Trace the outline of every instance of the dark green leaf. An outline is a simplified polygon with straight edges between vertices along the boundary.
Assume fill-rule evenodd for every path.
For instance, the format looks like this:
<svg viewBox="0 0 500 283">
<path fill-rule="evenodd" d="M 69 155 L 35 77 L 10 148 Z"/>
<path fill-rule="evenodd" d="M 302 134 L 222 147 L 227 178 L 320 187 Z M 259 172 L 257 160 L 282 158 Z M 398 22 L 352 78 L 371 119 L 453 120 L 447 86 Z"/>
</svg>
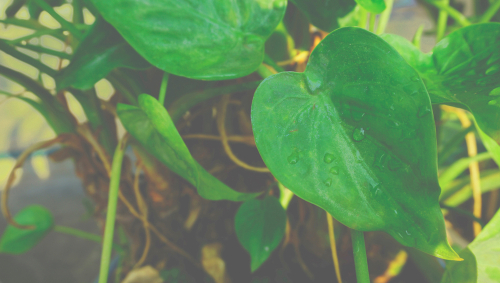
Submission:
<svg viewBox="0 0 500 283">
<path fill-rule="evenodd" d="M 110 0 L 106 1 L 94 0 L 93 2 L 104 18 L 112 24 L 134 48 L 152 64 L 169 73 L 196 79 L 216 80 L 238 78 L 246 75 L 257 69 L 263 59 L 265 42 L 282 18 L 286 8 L 286 0 L 241 0 L 237 1 L 223 0 L 200 0 L 188 1 L 166 0 Z"/>
<path fill-rule="evenodd" d="M 257 146 L 266 165 L 280 182 L 300 197 L 326 210 L 342 223 L 351 228 L 363 231 L 386 231 L 403 244 L 445 259 L 457 259 L 457 255 L 447 244 L 443 217 L 438 202 L 440 191 L 437 178 L 436 157 L 436 137 L 430 101 L 424 85 L 417 74 L 390 45 L 377 36 L 363 29 L 355 28 L 341 28 L 328 35 L 313 51 L 304 73 L 285 72 L 274 75 L 263 81 L 255 93 L 252 108 L 252 123 Z"/>
<path fill-rule="evenodd" d="M 53 226 L 54 222 L 53 217 L 49 210 L 39 205 L 31 205 L 20 211 L 14 218 L 16 222 L 22 225 L 31 225 L 35 226 L 35 229 L 27 230 L 29 229 L 20 229 L 10 225 L 7 226 L 0 240 L 0 252 L 4 253 L 17 254 L 25 253 L 35 246 L 40 241 L 43 239 Z"/>
<path fill-rule="evenodd" d="M 195 283 L 196 281 L 190 275 L 183 271 L 177 268 L 173 268 L 175 269 L 165 270 L 160 271 L 160 275 L 164 282 L 173 283 Z"/>
<path fill-rule="evenodd" d="M 386 34 L 382 37 L 399 51 L 408 63 L 418 71 L 425 83 L 433 104 L 446 104 L 463 108 L 470 111 L 474 116 L 479 127 L 500 145 L 500 23 L 487 23 L 474 25 L 459 29 L 441 40 L 434 48 L 431 53 L 425 54 L 414 47 L 405 39 L 395 35 Z"/>
<path fill-rule="evenodd" d="M 118 67 L 122 67 L 136 69 L 144 69 L 150 67 L 150 64 L 139 55 L 121 36 L 111 25 L 99 17 L 83 40 L 74 54 L 70 64 L 60 72 L 56 79 L 58 88 L 61 89 L 71 86 L 78 89 L 90 89 L 101 79 L 105 77 L 114 69 Z"/>
<path fill-rule="evenodd" d="M 315 26 L 325 31 L 329 32 L 334 30 L 338 28 L 339 24 L 338 19 L 342 18 L 348 14 L 353 10 L 357 3 L 353 0 L 291 0 L 306 16 L 311 23 Z"/>
<path fill-rule="evenodd" d="M 484 228 L 483 230 L 465 250 L 459 254 L 464 257 L 464 262 L 455 263 L 448 265 L 445 275 L 441 283 L 459 283 L 463 282 L 472 283 L 495 283 L 500 282 L 500 212 L 497 213 Z"/>
<path fill-rule="evenodd" d="M 386 8 L 386 6 L 384 0 L 356 0 L 357 3 L 362 7 L 368 11 L 372 13 L 376 13 L 377 14 L 383 12 Z"/>
<path fill-rule="evenodd" d="M 267 197 L 262 200 L 255 199 L 244 202 L 237 211 L 235 218 L 235 228 L 238 239 L 242 245 L 249 253 L 251 257 L 251 272 L 255 271 L 265 262 L 272 252 L 279 244 L 285 233 L 286 219 L 286 213 L 277 198 L 273 197 Z"/>
<path fill-rule="evenodd" d="M 226 200 L 241 201 L 253 198 L 258 194 L 250 194 L 237 192 L 225 185 L 208 172 L 192 157 L 165 108 L 153 97 L 145 94 L 139 95 L 139 107 L 122 104 L 118 104 L 117 109 L 117 113 L 122 123 L 129 133 L 141 143 L 150 153 L 176 173 L 195 186 L 202 197 L 212 200 Z"/>
</svg>

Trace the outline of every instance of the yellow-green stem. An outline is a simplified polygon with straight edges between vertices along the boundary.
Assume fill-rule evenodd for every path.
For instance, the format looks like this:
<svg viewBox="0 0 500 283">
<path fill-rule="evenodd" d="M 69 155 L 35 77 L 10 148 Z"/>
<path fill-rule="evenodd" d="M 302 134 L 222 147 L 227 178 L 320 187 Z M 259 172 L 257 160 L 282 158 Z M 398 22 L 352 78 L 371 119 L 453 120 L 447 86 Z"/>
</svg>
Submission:
<svg viewBox="0 0 500 283">
<path fill-rule="evenodd" d="M 354 257 L 356 274 L 357 279 L 357 283 L 370 283 L 369 273 L 368 268 L 366 250 L 365 246 L 364 235 L 362 231 L 358 231 L 350 228 L 353 248 Z"/>
</svg>

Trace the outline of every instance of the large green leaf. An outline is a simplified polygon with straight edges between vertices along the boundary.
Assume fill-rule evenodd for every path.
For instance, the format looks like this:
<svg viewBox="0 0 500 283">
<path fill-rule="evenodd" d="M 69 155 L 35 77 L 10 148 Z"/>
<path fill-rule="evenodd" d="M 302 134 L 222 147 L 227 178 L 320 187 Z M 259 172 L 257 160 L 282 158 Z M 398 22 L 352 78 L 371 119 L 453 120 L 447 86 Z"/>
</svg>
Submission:
<svg viewBox="0 0 500 283">
<path fill-rule="evenodd" d="M 165 108 L 153 97 L 145 94 L 139 95 L 139 107 L 122 104 L 118 104 L 117 109 L 117 113 L 122 123 L 129 133 L 141 143 L 150 153 L 176 173 L 185 179 L 197 188 L 199 194 L 206 199 L 215 200 L 226 200 L 241 201 L 254 198 L 257 194 L 243 193 L 238 192 L 231 189 L 205 170 L 191 155 Z"/>
<path fill-rule="evenodd" d="M 447 244 L 443 217 L 438 202 L 440 191 L 437 178 L 436 136 L 429 97 L 423 84 L 418 75 L 391 46 L 374 34 L 360 28 L 341 28 L 328 35 L 314 50 L 304 73 L 285 72 L 274 75 L 263 81 L 256 91 L 252 107 L 252 124 L 258 149 L 266 165 L 280 182 L 300 197 L 323 208 L 348 227 L 363 231 L 386 231 L 403 244 L 445 259 L 457 259 L 457 255 Z"/>
<path fill-rule="evenodd" d="M 496 283 L 500 282 L 500 212 L 497 213 L 484 228 L 483 230 L 465 250 L 460 253 L 461 257 L 463 254 L 464 262 L 459 262 L 448 265 L 442 283 L 459 283 L 463 282 L 472 283 Z"/>
<path fill-rule="evenodd" d="M 315 26 L 325 31 L 330 32 L 339 27 L 339 19 L 344 17 L 352 11 L 356 5 L 356 1 L 352 0 L 291 0 L 306 16 L 311 23 Z"/>
<path fill-rule="evenodd" d="M 262 200 L 255 199 L 244 202 L 237 211 L 235 218 L 235 228 L 238 239 L 242 245 L 249 253 L 251 257 L 251 272 L 255 271 L 265 262 L 272 252 L 279 244 L 285 233 L 286 221 L 286 213 L 277 198 L 273 197 L 267 197 Z"/>
<path fill-rule="evenodd" d="M 6 228 L 0 240 L 0 252 L 4 253 L 17 254 L 25 253 L 35 246 L 40 241 L 41 241 L 54 225 L 53 217 L 49 210 L 39 205 L 32 205 L 25 208 L 15 215 L 14 218 L 16 222 L 22 225 L 32 225 L 36 227 L 33 229 L 19 229 L 9 224 Z"/>
<path fill-rule="evenodd" d="M 263 59 L 265 42 L 282 18 L 286 8 L 287 0 L 196 0 L 188 1 L 166 0 L 110 0 L 106 1 L 92 0 L 96 7 L 102 14 L 104 18 L 112 24 L 134 48 L 152 64 L 165 71 L 173 74 L 197 79 L 216 80 L 238 78 L 246 75 L 257 69 Z"/>
<path fill-rule="evenodd" d="M 71 86 L 78 89 L 90 89 L 101 79 L 107 76 L 109 72 L 118 67 L 122 67 L 136 69 L 144 69 L 150 67 L 150 64 L 137 53 L 109 23 L 105 22 L 102 18 L 98 18 L 83 40 L 74 54 L 69 65 L 60 72 L 56 79 L 58 88 L 61 89 Z"/>
<path fill-rule="evenodd" d="M 500 23 L 484 23 L 462 28 L 450 34 L 439 42 L 430 53 L 424 54 L 405 39 L 396 35 L 386 34 L 382 37 L 399 51 L 408 63 L 419 72 L 425 83 L 433 104 L 446 104 L 463 108 L 470 111 L 474 116 L 479 127 L 500 145 Z"/>
</svg>

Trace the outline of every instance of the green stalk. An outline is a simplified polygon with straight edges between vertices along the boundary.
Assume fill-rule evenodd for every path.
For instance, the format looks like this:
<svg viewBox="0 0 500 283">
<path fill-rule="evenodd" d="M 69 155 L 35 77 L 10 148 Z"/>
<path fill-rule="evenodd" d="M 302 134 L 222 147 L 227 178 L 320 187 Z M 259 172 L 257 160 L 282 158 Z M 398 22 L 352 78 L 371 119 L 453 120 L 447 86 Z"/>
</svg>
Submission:
<svg viewBox="0 0 500 283">
<path fill-rule="evenodd" d="M 358 283 L 370 283 L 369 273 L 368 268 L 366 250 L 365 246 L 364 235 L 362 231 L 358 231 L 350 228 L 353 248 L 354 257 L 356 274 L 357 280 Z"/>
<path fill-rule="evenodd" d="M 376 33 L 380 35 L 380 34 L 384 33 L 386 28 L 389 21 L 393 6 L 394 2 L 394 0 L 386 0 L 386 8 L 381 14 L 379 18 L 379 20 Z"/>
<path fill-rule="evenodd" d="M 81 230 L 65 226 L 57 225 L 55 225 L 53 229 L 57 232 L 66 234 L 74 236 L 96 242 L 101 243 L 102 239 L 102 237 L 98 235 L 91 233 L 86 232 Z"/>
<path fill-rule="evenodd" d="M 424 27 L 423 23 L 422 25 L 420 25 L 416 32 L 412 41 L 413 45 L 418 49 L 420 50 L 421 48 L 421 38 L 423 33 Z"/>
<path fill-rule="evenodd" d="M 83 8 L 83 0 L 73 0 L 72 4 L 73 6 L 73 24 L 80 24 L 84 23 Z"/>
<path fill-rule="evenodd" d="M 274 74 L 271 70 L 270 70 L 263 64 L 261 64 L 256 71 L 261 77 L 265 79 L 266 78 Z"/>
<path fill-rule="evenodd" d="M 485 23 L 490 21 L 491 19 L 497 12 L 500 8 L 500 0 L 496 0 L 496 2 L 493 2 L 490 6 L 480 18 L 479 21 L 479 23 Z"/>
<path fill-rule="evenodd" d="M 168 111 L 174 123 L 178 121 L 182 116 L 187 111 L 199 103 L 214 97 L 221 95 L 243 91 L 251 90 L 255 90 L 259 85 L 263 81 L 259 80 L 256 81 L 239 84 L 215 88 L 209 89 L 202 91 L 197 91 L 186 94 L 182 96 L 171 104 L 168 109 Z"/>
<path fill-rule="evenodd" d="M 375 29 L 376 15 L 375 13 L 369 13 L 369 30 L 370 32 L 374 32 Z"/>
<path fill-rule="evenodd" d="M 437 25 L 436 40 L 436 42 L 439 42 L 444 36 L 446 30 L 448 17 L 448 12 L 447 12 L 444 10 L 440 10 L 439 13 Z M 442 4 L 448 6 L 449 6 L 449 0 L 441 0 Z"/>
<path fill-rule="evenodd" d="M 83 38 L 83 33 L 82 33 L 71 23 L 67 21 L 61 16 L 47 3 L 43 0 L 33 0 L 36 5 L 37 5 L 51 15 L 62 27 L 68 31 L 76 38 L 80 40 Z"/>
<path fill-rule="evenodd" d="M 367 10 L 360 6 L 359 9 L 359 18 L 358 27 L 365 29 L 366 29 L 366 26 L 368 14 Z"/>
<path fill-rule="evenodd" d="M 164 72 L 160 88 L 159 95 L 159 99 L 158 99 L 161 105 L 164 105 L 165 101 L 166 92 L 168 83 L 169 75 L 169 73 L 165 72 Z"/>
<path fill-rule="evenodd" d="M 444 5 L 443 2 L 439 1 L 434 1 L 426 0 L 427 2 L 441 10 L 445 11 L 463 27 L 471 25 L 471 22 L 461 13 L 459 11 L 448 5 Z"/>
<path fill-rule="evenodd" d="M 99 277 L 99 283 L 107 283 L 112 250 L 114 232 L 117 207 L 120 183 L 122 164 L 125 149 L 126 149 L 127 138 L 125 137 L 120 140 L 115 151 L 113 160 L 110 179 L 108 203 L 104 235 Z"/>
<path fill-rule="evenodd" d="M 10 55 L 19 60 L 31 65 L 39 70 L 39 71 L 44 73 L 52 77 L 54 77 L 57 73 L 57 71 L 44 64 L 40 61 L 28 55 L 17 50 L 17 49 L 10 45 L 6 42 L 2 40 L 0 40 L 0 50 Z"/>
</svg>

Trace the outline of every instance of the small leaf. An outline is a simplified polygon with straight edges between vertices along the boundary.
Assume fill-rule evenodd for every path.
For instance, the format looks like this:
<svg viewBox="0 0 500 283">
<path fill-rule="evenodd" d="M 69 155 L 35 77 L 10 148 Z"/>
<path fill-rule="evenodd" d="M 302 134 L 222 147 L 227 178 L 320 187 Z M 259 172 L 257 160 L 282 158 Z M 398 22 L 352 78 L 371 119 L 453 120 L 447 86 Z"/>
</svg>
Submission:
<svg viewBox="0 0 500 283">
<path fill-rule="evenodd" d="M 244 202 L 237 211 L 235 218 L 235 228 L 238 239 L 242 245 L 249 253 L 251 257 L 251 271 L 253 272 L 259 268 L 267 259 L 280 242 L 284 235 L 286 223 L 286 213 L 276 197 L 267 197 L 262 200 L 255 199 Z"/>
<path fill-rule="evenodd" d="M 379 13 L 383 12 L 386 8 L 386 6 L 384 0 L 356 0 L 356 1 L 361 7 L 365 9 L 369 12 L 378 14 Z"/>
<path fill-rule="evenodd" d="M 110 22 L 137 51 L 153 65 L 169 73 L 196 79 L 217 80 L 238 78 L 249 74 L 258 68 L 263 59 L 265 42 L 282 18 L 286 8 L 287 0 L 242 0 L 238 1 L 226 0 L 202 0 L 188 1 L 166 0 L 132 0 L 128 1 L 116 0 L 101 1 L 92 0 L 96 7 L 102 14 L 105 19 Z"/>
<path fill-rule="evenodd" d="M 70 64 L 62 70 L 56 78 L 58 88 L 61 89 L 71 86 L 78 89 L 90 89 L 101 79 L 107 76 L 109 72 L 118 67 L 122 67 L 134 69 L 146 69 L 151 65 L 137 53 L 109 23 L 105 22 L 102 18 L 98 18 L 85 37 L 72 57 Z"/>
<path fill-rule="evenodd" d="M 446 104 L 462 108 L 471 112 L 474 116 L 479 127 L 498 144 L 500 143 L 500 23 L 485 23 L 473 25 L 457 30 L 441 40 L 430 53 L 425 54 L 414 47 L 405 39 L 395 35 L 386 34 L 382 37 L 395 48 L 411 66 L 417 70 L 425 83 L 433 104 Z"/>
<path fill-rule="evenodd" d="M 327 0 L 291 0 L 306 16 L 313 25 L 325 31 L 330 32 L 338 28 L 339 26 L 339 20 L 349 14 L 357 4 L 354 0 L 333 0 L 335 1 Z"/>
<path fill-rule="evenodd" d="M 142 93 L 139 97 L 139 107 L 122 104 L 118 104 L 117 109 L 117 113 L 122 123 L 129 133 L 141 143 L 146 150 L 167 166 L 174 172 L 178 174 L 196 187 L 200 196 L 210 200 L 223 200 L 242 201 L 254 198 L 258 194 L 242 193 L 233 190 L 224 184 L 204 169 L 191 155 L 165 108 L 153 97 Z"/>
<path fill-rule="evenodd" d="M 363 29 L 355 28 L 341 28 L 328 35 L 313 51 L 304 73 L 283 72 L 265 79 L 257 89 L 253 100 L 251 116 L 257 147 L 266 165 L 280 182 L 300 197 L 323 208 L 342 223 L 351 228 L 363 231 L 386 231 L 405 246 L 414 247 L 430 254 L 447 259 L 459 259 L 447 243 L 443 216 L 438 203 L 440 191 L 437 176 L 436 136 L 430 101 L 425 88 L 418 75 L 391 46 L 377 36 Z"/>
<path fill-rule="evenodd" d="M 459 262 L 448 265 L 444 276 L 441 283 L 453 283 L 457 282 L 480 283 L 495 283 L 500 282 L 500 212 L 497 213 L 484 228 L 483 230 L 466 249 L 459 253 L 464 258 L 464 262 Z"/>
<path fill-rule="evenodd" d="M 32 225 L 36 227 L 33 229 L 19 229 L 9 224 L 6 228 L 0 240 L 0 253 L 20 254 L 28 251 L 41 241 L 54 225 L 53 217 L 49 210 L 39 205 L 31 205 L 20 211 L 14 218 L 16 222 L 22 225 Z"/>
</svg>

